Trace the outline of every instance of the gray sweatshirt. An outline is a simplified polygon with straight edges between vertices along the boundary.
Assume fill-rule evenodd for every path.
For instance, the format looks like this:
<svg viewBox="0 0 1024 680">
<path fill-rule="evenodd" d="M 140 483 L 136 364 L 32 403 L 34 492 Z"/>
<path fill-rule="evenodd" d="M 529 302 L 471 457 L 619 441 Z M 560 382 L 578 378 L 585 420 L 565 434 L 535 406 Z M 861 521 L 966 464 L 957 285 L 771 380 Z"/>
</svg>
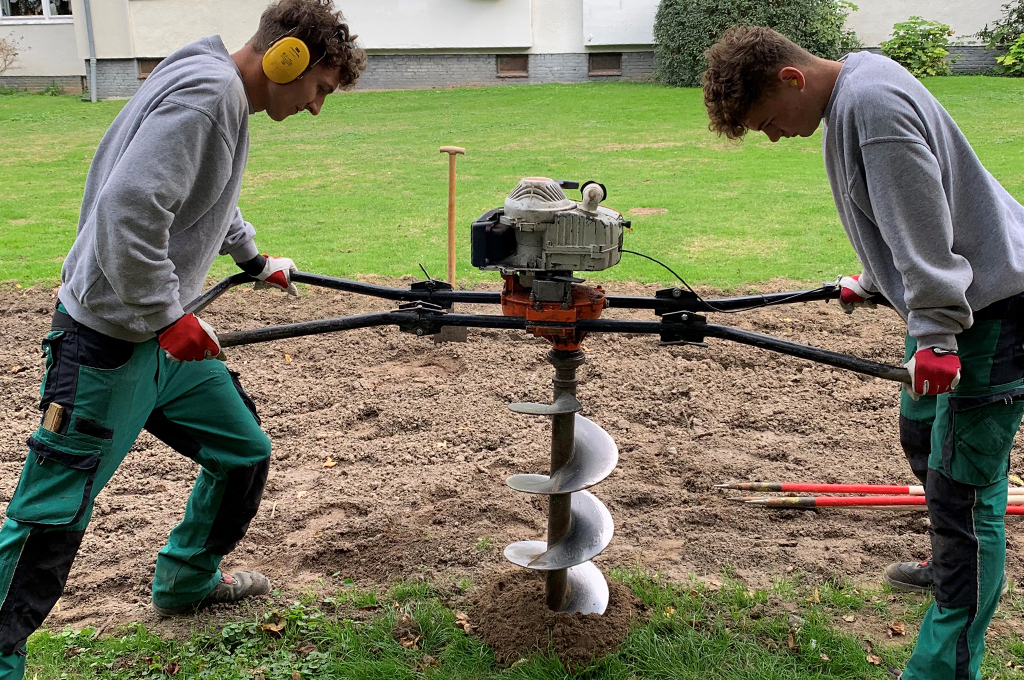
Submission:
<svg viewBox="0 0 1024 680">
<path fill-rule="evenodd" d="M 861 285 L 886 297 L 907 322 L 909 334 L 917 339 L 920 348 L 957 349 L 955 336 L 973 325 L 973 312 L 1024 290 L 1024 209 L 985 169 L 950 115 L 918 80 L 893 60 L 862 51 L 847 57 L 824 115 L 823 157 L 842 224 L 862 265 Z"/>
<path fill-rule="evenodd" d="M 218 254 L 230 255 L 239 263 L 257 256 L 253 227 L 244 221 L 237 206 L 248 150 L 248 117 L 252 112 L 239 72 L 218 35 L 194 42 L 164 59 L 114 121 L 98 147 L 87 178 L 76 240 L 64 263 L 59 298 L 74 319 L 99 332 L 131 342 L 143 342 L 184 315 L 183 306 L 199 296 L 210 267 Z"/>
</svg>

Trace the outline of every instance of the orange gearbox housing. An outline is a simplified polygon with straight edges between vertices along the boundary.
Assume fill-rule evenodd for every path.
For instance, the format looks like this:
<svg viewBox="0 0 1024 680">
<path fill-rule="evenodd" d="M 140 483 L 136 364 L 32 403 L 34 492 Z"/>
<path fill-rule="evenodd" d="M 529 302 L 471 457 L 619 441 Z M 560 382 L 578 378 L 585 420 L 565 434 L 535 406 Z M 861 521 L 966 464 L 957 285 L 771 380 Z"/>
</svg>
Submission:
<svg viewBox="0 0 1024 680">
<path fill-rule="evenodd" d="M 599 319 L 607 304 L 604 288 L 572 285 L 572 302 L 548 302 L 531 300 L 531 290 L 522 285 L 517 274 L 503 275 L 505 286 L 501 296 L 503 314 L 507 316 L 524 317 L 527 322 L 527 330 L 534 335 L 549 340 L 556 350 L 573 351 L 579 350 L 586 335 L 569 325 L 579 320 Z"/>
</svg>

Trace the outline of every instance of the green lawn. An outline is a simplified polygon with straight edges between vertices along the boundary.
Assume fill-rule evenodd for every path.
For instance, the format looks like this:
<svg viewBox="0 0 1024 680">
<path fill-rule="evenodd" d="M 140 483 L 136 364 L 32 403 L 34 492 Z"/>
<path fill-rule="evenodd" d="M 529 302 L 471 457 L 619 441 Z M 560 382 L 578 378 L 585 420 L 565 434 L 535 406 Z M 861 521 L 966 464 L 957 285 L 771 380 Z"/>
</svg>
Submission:
<svg viewBox="0 0 1024 680">
<path fill-rule="evenodd" d="M 347 94 L 330 98 L 319 118 L 304 114 L 277 125 L 261 114 L 252 119 L 251 154 L 240 207 L 258 229 L 261 249 L 292 257 L 307 271 L 346 276 L 373 273 L 394 276 L 417 273 L 420 261 L 437 277 L 444 274 L 446 219 L 446 157 L 437 152 L 442 144 L 467 146 L 470 155 L 459 160 L 459 279 L 473 281 L 495 276 L 472 271 L 468 263 L 469 222 L 486 210 L 498 206 L 520 177 L 538 174 L 570 179 L 598 179 L 609 186 L 609 205 L 624 211 L 639 207 L 668 209 L 668 213 L 634 217 L 635 231 L 626 238 L 630 248 L 667 260 L 694 282 L 724 287 L 782 277 L 814 282 L 856 269 L 855 259 L 838 222 L 819 154 L 820 139 L 790 140 L 772 146 L 762 135 L 736 146 L 709 134 L 699 91 L 622 83 Z M 0 97 L 0 279 L 51 283 L 59 276 L 60 260 L 72 243 L 84 180 L 93 150 L 122 102 L 84 103 L 77 98 L 18 94 Z M 936 78 L 927 83 L 958 121 L 988 167 L 1016 197 L 1024 199 L 1024 126 L 1020 117 L 1024 88 L 1021 80 L 978 77 Z M 654 264 L 626 255 L 623 264 L 600 278 L 667 282 L 669 276 Z M 215 275 L 231 271 L 230 263 L 220 262 Z"/>
<path fill-rule="evenodd" d="M 896 596 L 829 582 L 815 586 L 802 580 L 780 581 L 770 590 L 750 591 L 726 576 L 721 587 L 693 583 L 668 584 L 643 572 L 617 571 L 611 575 L 630 586 L 646 610 L 618 652 L 571 670 L 541 649 L 521 659 L 498 662 L 492 650 L 456 626 L 456 612 L 463 607 L 464 590 L 441 592 L 423 583 L 400 583 L 384 595 L 343 586 L 336 597 L 273 605 L 249 611 L 242 620 L 169 640 L 136 624 L 118 632 L 95 640 L 94 630 L 37 633 L 29 640 L 28 677 L 37 680 L 89 679 L 206 678 L 221 680 L 443 680 L 744 680 L 891 680 L 905 664 L 914 643 L 912 634 L 930 600 L 920 596 Z M 1017 636 L 992 639 L 981 672 L 984 679 L 1021 680 L 1024 676 L 1024 643 Z M 422 637 L 413 648 L 404 647 L 392 631 L 399 616 L 411 616 Z M 996 620 L 1020 617 L 1024 600 L 1014 594 L 1005 600 Z M 903 622 L 908 635 L 889 638 L 885 631 Z"/>
</svg>

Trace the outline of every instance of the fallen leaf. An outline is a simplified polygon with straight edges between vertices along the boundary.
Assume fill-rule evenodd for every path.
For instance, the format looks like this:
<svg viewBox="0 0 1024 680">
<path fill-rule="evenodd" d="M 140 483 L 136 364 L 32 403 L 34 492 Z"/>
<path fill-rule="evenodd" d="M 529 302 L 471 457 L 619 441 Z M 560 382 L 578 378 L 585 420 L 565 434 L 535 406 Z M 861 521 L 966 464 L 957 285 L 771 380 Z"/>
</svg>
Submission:
<svg viewBox="0 0 1024 680">
<path fill-rule="evenodd" d="M 825 653 L 821 653 L 819 658 L 823 661 L 825 662 L 829 662 L 830 661 L 830 657 L 826 654 Z"/>
<path fill-rule="evenodd" d="M 297 651 L 303 655 L 307 655 L 317 650 L 316 645 L 311 642 L 305 642 Z"/>
<path fill-rule="evenodd" d="M 426 668 L 436 668 L 440 667 L 440 663 L 433 657 L 429 655 L 424 655 L 421 660 L 419 666 L 420 672 L 424 672 Z"/>
<path fill-rule="evenodd" d="M 18 374 L 28 369 L 26 367 L 18 366 L 14 366 L 14 367 L 10 369 L 10 373 L 13 374 Z"/>
<path fill-rule="evenodd" d="M 811 603 L 820 604 L 820 595 L 819 591 L 816 587 L 813 594 L 806 599 L 807 603 Z"/>
<path fill-rule="evenodd" d="M 301 675 L 299 671 L 297 670 L 293 670 L 292 675 L 292 680 L 301 680 Z"/>
<path fill-rule="evenodd" d="M 260 628 L 275 637 L 280 637 L 281 631 L 283 631 L 287 624 L 285 618 L 276 612 L 269 615 L 268 620 L 264 623 L 260 625 Z"/>
<path fill-rule="evenodd" d="M 290 363 L 292 360 L 289 354 L 284 354 L 285 361 Z"/>
<path fill-rule="evenodd" d="M 165 666 L 163 670 L 167 675 L 172 676 L 176 675 L 180 669 L 178 662 L 171 662 Z"/>
<path fill-rule="evenodd" d="M 855 616 L 851 614 L 852 615 L 847 615 L 843 617 L 843 621 L 850 623 L 854 622 L 856 618 Z"/>
<path fill-rule="evenodd" d="M 1024 479 L 1014 474 L 1010 474 L 1008 478 L 1010 482 L 1014 483 L 1016 485 L 1020 486 L 1024 486 Z"/>
<path fill-rule="evenodd" d="M 871 664 L 877 666 L 881 666 L 882 662 L 881 658 L 874 654 L 867 654 L 866 660 Z"/>
<path fill-rule="evenodd" d="M 265 680 L 265 676 L 262 668 L 253 671 L 253 680 Z"/>
<path fill-rule="evenodd" d="M 331 468 L 335 467 L 338 463 L 332 458 L 330 457 L 329 456 L 323 464 L 323 468 Z"/>
<path fill-rule="evenodd" d="M 471 624 L 468 615 L 463 612 L 456 612 L 456 626 L 464 631 L 467 635 L 471 635 L 476 630 Z"/>
<path fill-rule="evenodd" d="M 788 639 L 787 644 L 790 649 L 794 649 L 795 647 L 795 637 L 792 631 L 790 631 L 788 635 Z"/>
<path fill-rule="evenodd" d="M 400 644 L 407 649 L 418 650 L 418 643 L 423 639 L 424 635 L 422 633 L 414 638 L 404 638 L 400 640 Z"/>
<path fill-rule="evenodd" d="M 905 630 L 905 623 L 898 621 L 897 622 L 888 623 L 889 636 L 904 636 L 906 631 Z"/>
<path fill-rule="evenodd" d="M 665 608 L 664 615 L 667 617 L 672 617 L 675 613 L 676 609 L 670 606 Z"/>
<path fill-rule="evenodd" d="M 296 493 L 296 499 L 300 499 L 307 495 L 308 491 L 304 490 Z"/>
</svg>

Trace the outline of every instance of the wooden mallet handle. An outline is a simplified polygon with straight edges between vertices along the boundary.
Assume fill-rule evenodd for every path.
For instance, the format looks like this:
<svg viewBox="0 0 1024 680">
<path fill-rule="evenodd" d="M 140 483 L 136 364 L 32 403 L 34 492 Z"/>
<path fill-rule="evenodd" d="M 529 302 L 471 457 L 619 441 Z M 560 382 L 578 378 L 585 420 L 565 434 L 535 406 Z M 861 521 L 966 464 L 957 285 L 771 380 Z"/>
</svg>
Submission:
<svg viewBox="0 0 1024 680">
<path fill-rule="evenodd" d="M 456 215 L 455 211 L 456 201 L 456 161 L 457 155 L 465 155 L 466 151 L 463 147 L 445 146 L 440 148 L 440 152 L 449 154 L 449 192 L 448 215 L 448 281 L 454 288 L 455 280 L 455 223 Z"/>
</svg>

